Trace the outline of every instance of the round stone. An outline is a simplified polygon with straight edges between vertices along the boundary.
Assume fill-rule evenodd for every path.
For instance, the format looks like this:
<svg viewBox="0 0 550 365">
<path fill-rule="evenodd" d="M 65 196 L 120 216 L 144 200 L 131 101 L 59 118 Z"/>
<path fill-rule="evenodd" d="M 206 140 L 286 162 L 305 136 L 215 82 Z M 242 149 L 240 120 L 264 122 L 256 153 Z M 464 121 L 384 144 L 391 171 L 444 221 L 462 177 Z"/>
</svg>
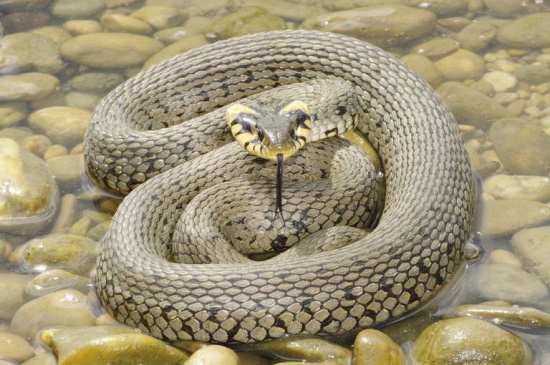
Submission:
<svg viewBox="0 0 550 365">
<path fill-rule="evenodd" d="M 91 112 L 87 110 L 69 107 L 59 106 L 55 106 L 38 110 L 30 114 L 28 120 L 29 126 L 38 132 L 47 136 L 55 143 L 61 144 L 67 146 L 73 146 L 81 142 L 83 138 L 91 117 Z"/>
<path fill-rule="evenodd" d="M 164 47 L 163 43 L 154 39 L 140 35 L 123 33 L 92 33 L 78 36 L 67 41 L 62 45 L 60 51 L 62 56 L 72 62 L 95 68 L 116 68 L 114 69 L 136 66 L 141 64 L 150 57 Z"/>
<path fill-rule="evenodd" d="M 23 73 L 23 74 L 4 76 L 0 77 L 0 101 L 12 101 L 16 100 L 27 101 L 37 101 L 45 98 L 58 90 L 60 82 L 56 77 L 43 73 Z"/>
</svg>

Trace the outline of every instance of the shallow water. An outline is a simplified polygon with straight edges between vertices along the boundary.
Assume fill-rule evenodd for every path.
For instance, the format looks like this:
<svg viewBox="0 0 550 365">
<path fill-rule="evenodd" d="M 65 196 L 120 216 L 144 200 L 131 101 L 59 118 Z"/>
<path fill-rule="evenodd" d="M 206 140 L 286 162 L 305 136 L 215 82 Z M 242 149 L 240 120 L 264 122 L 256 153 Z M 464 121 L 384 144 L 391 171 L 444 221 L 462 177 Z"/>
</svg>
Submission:
<svg viewBox="0 0 550 365">
<path fill-rule="evenodd" d="M 260 12 L 246 19 L 250 24 L 265 16 L 255 30 L 309 27 L 325 27 L 375 42 L 399 58 L 407 56 L 406 62 L 437 88 L 447 81 L 455 81 L 468 86 L 494 102 L 496 106 L 461 105 L 459 99 L 471 101 L 470 97 L 437 89 L 456 114 L 473 163 L 484 182 L 495 175 L 539 176 L 542 181 L 549 176 L 550 147 L 550 78 L 541 73 L 539 82 L 531 76 L 519 75 L 518 68 L 528 65 L 550 68 L 550 44 L 521 47 L 496 35 L 507 23 L 529 14 L 547 13 L 550 9 L 541 1 L 526 1 L 516 10 L 507 11 L 504 7 L 484 6 L 482 1 L 456 2 L 437 8 L 427 6 L 438 15 L 431 26 L 423 25 L 403 31 L 398 24 L 410 20 L 404 18 L 389 26 L 384 34 L 373 40 L 359 23 L 375 15 L 354 13 L 340 25 L 334 16 L 321 17 L 337 10 L 354 9 L 368 1 L 350 1 L 350 8 L 341 7 L 346 2 L 324 1 L 324 7 L 316 1 L 273 2 L 266 15 Z M 238 8 L 229 6 L 236 3 L 251 4 L 256 2 L 196 1 L 190 6 L 177 8 L 185 2 L 176 0 L 128 1 L 129 5 L 107 7 L 115 2 L 100 3 L 95 10 L 92 5 L 66 9 L 53 6 L 61 1 L 44 6 L 32 1 L 20 8 L 9 5 L 9 1 L 0 1 L 4 37 L 23 32 L 35 32 L 54 38 L 61 44 L 71 37 L 115 28 L 104 14 L 129 14 L 145 5 L 168 5 L 178 9 L 187 16 L 175 17 L 160 26 L 145 16 L 138 27 L 145 37 L 161 39 L 139 51 L 141 59 L 121 66 L 122 58 L 93 61 L 80 61 L 67 54 L 59 58 L 61 65 L 41 54 L 30 65 L 15 61 L 6 55 L 6 43 L 0 49 L 0 77 L 38 71 L 56 76 L 60 85 L 41 96 L 22 97 L 0 90 L 0 107 L 11 108 L 11 113 L 0 114 L 0 137 L 13 138 L 53 165 L 66 210 L 48 226 L 33 235 L 22 232 L 0 233 L 10 250 L 33 238 L 51 233 L 69 233 L 99 239 L 110 216 L 115 212 L 120 200 L 94 189 L 81 173 L 82 165 L 69 159 L 54 161 L 61 156 L 81 156 L 82 144 L 73 138 L 82 138 L 78 131 L 68 135 L 58 132 L 65 128 L 77 130 L 88 116 L 85 112 L 74 121 L 48 127 L 32 122 L 29 115 L 53 106 L 70 106 L 72 112 L 92 111 L 102 97 L 119 82 L 137 73 L 162 48 L 180 38 L 189 39 L 189 45 L 180 45 L 181 49 L 190 48 L 223 37 L 223 31 L 211 26 L 212 20 Z M 518 196 L 510 193 L 511 187 L 503 193 L 493 187 L 480 198 L 491 206 L 481 212 L 478 222 L 480 256 L 470 261 L 464 273 L 425 310 L 403 321 L 388 326 L 383 330 L 407 350 L 421 330 L 457 305 L 478 303 L 491 300 L 507 300 L 510 304 L 550 311 L 549 293 L 538 295 L 508 286 L 516 271 L 500 276 L 489 276 L 486 271 L 490 264 L 516 265 L 518 258 L 508 254 L 516 251 L 511 242 L 512 235 L 532 226 L 549 226 L 544 210 L 550 210 L 550 193 L 520 201 L 538 201 L 539 205 L 528 204 L 515 214 Z M 504 326 L 531 346 L 537 364 L 550 363 L 550 333 L 547 329 L 520 329 Z M 493 125 L 501 126 L 503 131 L 511 127 L 496 121 L 505 117 L 523 119 L 532 130 L 518 128 L 511 131 L 517 138 L 502 137 Z M 27 272 L 30 268 L 20 265 L 14 256 L 8 261 L 9 251 L 0 267 L 3 272 Z M 475 21 L 494 26 L 494 34 L 486 29 L 472 36 L 460 32 Z M 522 261 L 518 269 L 539 286 L 543 280 Z M 97 83 L 77 78 L 91 72 L 101 72 L 102 76 L 95 75 Z M 485 281 L 502 283 L 489 291 L 479 290 Z M 10 318 L 5 318 L 0 325 L 0 332 L 9 330 Z M 475 49 L 460 57 L 451 57 L 459 49 Z M 241 25 L 232 29 L 234 35 L 248 30 Z M 506 201 L 510 205 L 491 205 L 494 199 Z M 549 189 L 548 180 L 534 190 Z M 518 190 L 531 191 L 525 182 Z M 378 9 L 375 16 L 387 13 Z M 424 9 L 429 1 L 417 6 Z M 522 287 L 527 281 L 517 281 Z M 419 61 L 417 55 L 427 56 Z M 550 265 L 549 256 L 544 263 Z M 350 339 L 333 339 L 346 342 Z M 450 41 L 459 38 L 460 43 Z"/>
</svg>

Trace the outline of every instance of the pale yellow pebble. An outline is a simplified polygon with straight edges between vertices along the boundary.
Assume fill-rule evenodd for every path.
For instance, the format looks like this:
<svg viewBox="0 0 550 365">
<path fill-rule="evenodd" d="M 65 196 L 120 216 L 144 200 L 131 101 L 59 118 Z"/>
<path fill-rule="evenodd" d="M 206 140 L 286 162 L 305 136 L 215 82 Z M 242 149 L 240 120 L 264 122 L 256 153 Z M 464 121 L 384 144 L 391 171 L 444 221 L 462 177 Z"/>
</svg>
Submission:
<svg viewBox="0 0 550 365">
<path fill-rule="evenodd" d="M 97 224 L 102 223 L 111 219 L 111 216 L 108 214 L 89 209 L 86 209 L 82 211 L 81 212 L 82 217 L 86 217 L 91 219 L 94 224 Z"/>
<path fill-rule="evenodd" d="M 101 16 L 100 21 L 101 25 L 106 29 L 113 32 L 124 32 L 140 34 L 147 34 L 153 32 L 153 27 L 145 21 L 129 16 L 120 14 L 112 13 L 108 13 Z"/>
<path fill-rule="evenodd" d="M 527 105 L 526 101 L 524 100 L 517 100 L 512 102 L 506 107 L 508 111 L 510 111 L 513 115 L 518 116 L 522 114 Z"/>
<path fill-rule="evenodd" d="M 367 329 L 360 332 L 355 339 L 353 349 L 353 365 L 405 365 L 405 356 L 403 351 L 398 344 L 394 342 L 391 338 L 379 330 L 371 329 Z"/>
<path fill-rule="evenodd" d="M 468 147 L 466 148 L 470 148 L 474 151 L 479 151 L 480 147 L 481 149 L 481 144 L 478 140 L 474 139 L 470 139 L 464 144 Z"/>
<path fill-rule="evenodd" d="M 491 161 L 498 162 L 499 164 L 503 164 L 502 163 L 500 159 L 494 150 L 488 150 L 481 153 L 481 157 L 482 157 L 484 161 Z"/>
<path fill-rule="evenodd" d="M 68 233 L 82 236 L 86 236 L 86 234 L 91 227 L 92 225 L 92 221 L 90 218 L 86 217 L 82 217 L 77 221 L 70 226 Z"/>
<path fill-rule="evenodd" d="M 239 365 L 239 359 L 236 353 L 232 350 L 226 347 L 218 345 L 210 345 L 212 346 L 207 346 L 200 349 L 191 355 L 184 365 L 217 365 L 221 364 L 228 365 Z"/>
<path fill-rule="evenodd" d="M 30 358 L 34 355 L 34 351 L 31 345 L 22 337 L 12 333 L 0 332 L 0 356 L 3 358 L 9 359 L 21 362 L 26 360 Z"/>
<path fill-rule="evenodd" d="M 64 42 L 72 37 L 68 32 L 64 30 L 59 26 L 44 26 L 46 27 L 37 28 L 32 30 L 32 33 L 40 34 L 50 39 L 55 42 L 59 46 Z"/>
<path fill-rule="evenodd" d="M 44 153 L 43 157 L 45 161 L 61 156 L 68 155 L 68 150 L 65 146 L 57 144 L 55 144 L 49 147 L 48 147 Z"/>
<path fill-rule="evenodd" d="M 529 52 L 529 50 L 515 49 L 508 49 L 507 51 L 510 56 L 523 56 L 528 54 Z"/>
<path fill-rule="evenodd" d="M 101 32 L 103 30 L 101 24 L 94 20 L 70 20 L 65 22 L 62 26 L 64 30 L 74 36 L 79 35 Z"/>
<path fill-rule="evenodd" d="M 459 128 L 461 133 L 466 134 L 470 134 L 475 133 L 477 129 L 474 126 L 462 124 L 459 124 Z"/>
<path fill-rule="evenodd" d="M 489 259 L 492 263 L 500 263 L 514 266 L 519 268 L 523 267 L 522 263 L 516 255 L 510 251 L 502 249 L 498 249 L 491 252 Z"/>
<path fill-rule="evenodd" d="M 145 6 L 133 12 L 130 16 L 139 19 L 148 23 L 156 29 L 163 29 L 176 26 L 182 24 L 185 18 L 182 12 L 178 9 L 173 7 L 165 6 Z"/>
<path fill-rule="evenodd" d="M 57 365 L 57 360 L 54 355 L 48 352 L 44 353 L 42 353 L 28 360 L 21 365 Z"/>
<path fill-rule="evenodd" d="M 88 110 L 93 111 L 97 105 L 100 99 L 97 95 L 89 93 L 77 92 L 70 92 L 65 95 L 65 102 L 66 106 L 76 108 Z"/>
<path fill-rule="evenodd" d="M 71 150 L 69 154 L 72 155 L 78 154 L 82 154 L 83 152 L 84 147 L 83 143 L 78 143 L 80 144 L 75 145 Z"/>
<path fill-rule="evenodd" d="M 53 144 L 51 140 L 47 136 L 43 135 L 33 135 L 23 139 L 22 144 L 23 147 L 30 151 L 34 154 L 40 157 L 43 157 L 45 153 Z"/>
<path fill-rule="evenodd" d="M 500 70 L 509 73 L 514 73 L 519 66 L 519 65 L 511 61 L 507 60 L 497 60 L 496 62 L 495 60 L 495 64 L 499 69 Z"/>
<path fill-rule="evenodd" d="M 116 211 L 122 200 L 114 198 L 110 198 L 108 199 L 102 200 L 97 206 L 98 210 L 105 213 L 114 214 Z"/>
</svg>

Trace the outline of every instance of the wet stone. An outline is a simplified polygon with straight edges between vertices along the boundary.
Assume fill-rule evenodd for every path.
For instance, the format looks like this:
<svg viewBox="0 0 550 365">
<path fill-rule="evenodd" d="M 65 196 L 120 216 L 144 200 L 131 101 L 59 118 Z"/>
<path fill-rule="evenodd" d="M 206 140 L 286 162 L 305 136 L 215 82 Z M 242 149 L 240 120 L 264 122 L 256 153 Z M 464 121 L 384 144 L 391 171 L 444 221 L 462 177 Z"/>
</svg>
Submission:
<svg viewBox="0 0 550 365">
<path fill-rule="evenodd" d="M 529 330 L 545 329 L 550 327 L 550 313 L 546 312 L 530 307 L 513 306 L 506 302 L 500 301 L 491 301 L 482 303 L 475 305 L 461 305 L 444 314 L 447 316 L 454 316 L 471 317 L 489 321 L 495 324 L 510 326 L 520 329 Z"/>
<path fill-rule="evenodd" d="M 112 32 L 124 32 L 140 34 L 146 34 L 150 33 L 154 30 L 151 25 L 144 21 L 130 16 L 119 14 L 112 13 L 108 13 L 103 15 L 100 20 L 101 25 L 106 29 Z"/>
<path fill-rule="evenodd" d="M 173 7 L 163 6 L 145 6 L 133 12 L 130 16 L 143 21 L 147 23 L 156 29 L 163 29 L 176 26 L 182 24 L 185 18 L 182 12 L 178 9 Z"/>
<path fill-rule="evenodd" d="M 388 336 L 379 330 L 371 329 L 367 329 L 362 331 L 356 336 L 353 347 L 353 365 L 405 365 L 405 356 L 403 350 Z"/>
<path fill-rule="evenodd" d="M 319 15 L 305 20 L 301 28 L 322 30 L 345 34 L 361 39 L 383 48 L 401 45 L 429 33 L 435 25 L 436 17 L 431 11 L 398 5 L 381 5 Z"/>
<path fill-rule="evenodd" d="M 76 108 L 60 106 L 54 106 L 37 110 L 29 115 L 28 122 L 31 128 L 39 133 L 44 134 L 50 138 L 53 142 L 67 146 L 73 146 L 81 142 L 88 126 L 91 115 L 91 111 Z"/>
<path fill-rule="evenodd" d="M 8 102 L 6 103 L 0 103 L 0 128 L 4 128 L 12 126 L 17 124 L 26 118 L 27 114 L 27 110 L 26 103 L 22 102 Z"/>
<path fill-rule="evenodd" d="M 485 73 L 485 64 L 482 58 L 473 52 L 464 49 L 460 49 L 455 52 L 439 60 L 435 61 L 435 65 L 447 81 L 455 80 L 478 79 Z"/>
<path fill-rule="evenodd" d="M 116 33 L 95 33 L 78 36 L 67 41 L 62 45 L 60 51 L 62 56 L 72 62 L 95 68 L 125 68 L 142 64 L 142 63 L 165 46 L 162 43 L 151 38 L 140 35 L 123 33 Z"/>
<path fill-rule="evenodd" d="M 13 334 L 5 332 L 0 332 L 0 357 L 22 362 L 30 358 L 34 355 L 34 351 L 32 347 L 25 339 L 20 336 Z"/>
<path fill-rule="evenodd" d="M 40 272 L 45 270 L 58 268 L 68 270 L 77 274 L 86 275 L 95 267 L 98 251 L 98 246 L 97 242 L 88 238 L 80 236 L 67 234 L 52 234 L 32 239 L 16 249 L 12 255 L 11 261 L 19 262 L 26 270 L 33 272 Z"/>
<path fill-rule="evenodd" d="M 289 337 L 263 343 L 259 343 L 256 348 L 260 354 L 274 355 L 283 358 L 289 358 L 300 359 L 309 362 L 317 362 L 321 363 L 328 362 L 342 363 L 346 364 L 351 362 L 352 354 L 350 350 L 323 339 L 315 337 Z"/>
<path fill-rule="evenodd" d="M 269 13 L 281 18 L 296 21 L 302 21 L 307 18 L 315 15 L 319 15 L 326 13 L 326 9 L 316 2 L 298 2 L 290 0 L 272 0 L 268 1 L 262 0 L 228 0 L 228 8 L 233 11 L 243 7 L 256 6 L 266 9 Z"/>
<path fill-rule="evenodd" d="M 92 326 L 95 322 L 95 317 L 93 314 L 93 309 L 86 296 L 80 292 L 73 289 L 63 289 L 27 302 L 17 310 L 12 319 L 10 326 L 10 331 L 25 338 L 29 338 L 33 337 L 41 330 L 49 327 L 58 326 L 74 327 L 77 326 Z"/>
<path fill-rule="evenodd" d="M 518 48 L 539 48 L 550 47 L 550 13 L 540 13 L 523 16 L 503 26 L 499 31 L 497 35 L 498 41 L 506 46 Z"/>
<path fill-rule="evenodd" d="M 86 18 L 91 17 L 99 12 L 104 9 L 104 0 L 54 0 L 51 10 L 53 15 L 57 17 L 66 19 L 73 18 L 79 19 L 80 18 Z"/>
<path fill-rule="evenodd" d="M 411 53 L 415 53 L 429 58 L 438 58 L 449 54 L 455 51 L 459 48 L 459 43 L 452 39 L 448 38 L 433 38 L 414 47 L 411 51 Z"/>
<path fill-rule="evenodd" d="M 89 72 L 85 73 L 80 73 L 70 80 L 70 86 L 74 89 L 80 91 L 85 91 L 104 92 L 108 91 L 112 89 L 124 81 L 124 78 L 121 74 L 112 72 Z"/>
<path fill-rule="evenodd" d="M 496 92 L 504 92 L 514 88 L 517 84 L 517 80 L 515 76 L 507 72 L 501 71 L 492 71 L 482 75 L 484 76 L 480 79 L 491 84 Z"/>
<path fill-rule="evenodd" d="M 43 342 L 53 350 L 59 360 L 58 365 L 84 365 L 91 364 L 98 365 L 121 364 L 120 359 L 124 359 L 124 364 L 149 364 L 180 365 L 188 358 L 185 353 L 154 338 L 140 333 L 136 330 L 125 326 L 98 326 L 94 327 L 64 328 L 49 329 L 43 332 L 40 337 Z M 208 364 L 232 364 L 223 362 L 208 362 Z"/>
<path fill-rule="evenodd" d="M 516 68 L 515 74 L 518 80 L 526 82 L 530 84 L 537 85 L 548 82 L 550 82 L 550 67 L 543 65 L 524 65 Z"/>
<path fill-rule="evenodd" d="M 63 29 L 72 35 L 76 36 L 80 35 L 97 33 L 104 31 L 101 25 L 98 21 L 94 20 L 70 20 L 63 23 Z"/>
<path fill-rule="evenodd" d="M 416 54 L 411 54 L 403 57 L 401 59 L 405 64 L 419 75 L 425 80 L 433 87 L 437 87 L 443 81 L 443 77 L 432 62 L 426 57 L 422 55 Z"/>
<path fill-rule="evenodd" d="M 43 99 L 58 90 L 60 82 L 57 78 L 48 74 L 35 72 L 37 73 L 25 73 L 16 75 L 2 76 L 0 78 L 0 101 L 13 101 L 17 100 L 26 101 L 33 101 Z"/>
<path fill-rule="evenodd" d="M 286 23 L 280 18 L 271 14 L 263 8 L 255 6 L 249 6 L 235 11 L 220 18 L 213 20 L 211 24 L 205 29 L 205 33 L 208 38 L 215 40 L 225 39 L 244 35 L 275 30 L 279 30 L 286 29 Z"/>
<path fill-rule="evenodd" d="M 38 355 L 34 357 L 23 363 L 23 365 L 58 365 L 57 360 L 54 355 L 48 352 L 46 352 Z"/>
<path fill-rule="evenodd" d="M 524 175 L 530 175 L 545 176 L 550 173 L 550 136 L 546 134 L 540 125 L 529 121 L 518 118 L 506 118 L 497 121 L 492 125 L 489 134 L 489 138 L 493 142 L 495 150 L 505 167 L 510 173 Z"/>
<path fill-rule="evenodd" d="M 463 29 L 457 34 L 457 40 L 463 48 L 474 52 L 479 51 L 486 48 L 493 40 L 496 36 L 497 32 L 497 28 L 490 24 L 483 22 L 472 22 Z"/>
<path fill-rule="evenodd" d="M 23 32 L 35 28 L 47 25 L 51 21 L 51 17 L 45 13 L 23 12 L 19 12 L 15 13 L 9 14 L 2 17 L 2 23 L 4 27 L 6 33 L 14 33 Z"/>
<path fill-rule="evenodd" d="M 59 46 L 64 42 L 73 37 L 67 32 L 58 26 L 46 26 L 34 29 L 31 32 L 48 38 Z"/>
<path fill-rule="evenodd" d="M 470 318 L 456 318 L 439 321 L 427 328 L 414 343 L 412 354 L 415 360 L 420 364 L 443 365 L 455 364 L 459 365 L 474 364 L 527 365 L 532 365 L 532 354 L 530 348 L 517 336 L 494 325 L 481 320 Z"/>
<path fill-rule="evenodd" d="M 74 154 L 72 155 L 65 155 L 49 159 L 47 162 L 53 175 L 58 183 L 60 188 L 65 190 L 69 190 L 80 185 L 82 177 L 82 171 L 84 171 L 84 159 L 82 154 Z"/>
<path fill-rule="evenodd" d="M 87 233 L 86 232 L 86 236 L 94 240 L 98 240 L 102 238 L 106 233 L 109 227 L 111 222 L 110 221 L 106 222 L 100 223 L 89 229 Z"/>
<path fill-rule="evenodd" d="M 200 349 L 193 353 L 185 363 L 185 365 L 204 365 L 213 364 L 236 365 L 240 365 L 239 358 L 235 352 L 229 348 L 217 345 L 213 345 L 209 346 L 206 346 Z"/>
<path fill-rule="evenodd" d="M 438 87 L 437 91 L 449 107 L 460 124 L 471 125 L 483 129 L 487 128 L 494 120 L 509 117 L 513 116 L 507 109 L 489 97 L 478 91 L 459 82 L 447 82 L 442 84 Z"/>
<path fill-rule="evenodd" d="M 504 264 L 490 264 L 480 268 L 475 281 L 477 290 L 480 296 L 488 300 L 506 301 L 515 304 L 534 305 L 541 300 L 548 296 L 548 290 L 542 282 L 537 278 L 529 273 L 518 267 Z"/>
<path fill-rule="evenodd" d="M 488 236 L 496 236 L 512 234 L 522 229 L 542 224 L 550 219 L 550 205 L 534 201 L 517 199 L 519 200 L 488 200 L 484 202 L 484 218 L 481 227 L 481 231 Z"/>
<path fill-rule="evenodd" d="M 32 299 L 49 294 L 62 289 L 75 289 L 84 293 L 89 292 L 92 288 L 91 283 L 89 278 L 83 276 L 77 275 L 65 270 L 55 269 L 51 269 L 40 273 L 26 283 L 25 294 L 26 298 Z"/>
<path fill-rule="evenodd" d="M 145 0 L 145 6 L 164 6 L 177 8 L 185 12 L 186 15 L 190 17 L 195 16 L 211 16 L 219 15 L 221 9 L 222 9 L 228 5 L 228 0 L 211 0 L 207 1 L 201 0 Z"/>
<path fill-rule="evenodd" d="M 46 164 L 42 160 L 23 148 L 13 139 L 0 138 L 0 171 L 4 171 L 0 177 L 0 183 L 3 193 L 0 197 L 0 232 L 20 234 L 31 234 L 36 233 L 46 226 L 53 218 L 57 209 L 59 195 L 57 186 Z"/>
<path fill-rule="evenodd" d="M 52 144 L 51 140 L 47 136 L 41 135 L 34 135 L 27 137 L 22 141 L 21 145 L 26 149 L 31 152 L 35 155 L 39 157 L 43 156 L 45 152 Z"/>
<path fill-rule="evenodd" d="M 0 320 L 9 320 L 19 308 L 25 303 L 24 294 L 24 289 L 30 275 L 25 275 L 6 272 L 0 272 Z"/>
<path fill-rule="evenodd" d="M 100 100 L 100 99 L 96 94 L 79 92 L 68 92 L 65 96 L 65 101 L 67 106 L 70 107 L 92 111 L 94 111 Z"/>
<path fill-rule="evenodd" d="M 511 241 L 513 249 L 516 254 L 520 259 L 526 269 L 538 277 L 550 288 L 550 225 L 522 230 L 513 235 Z"/>
<path fill-rule="evenodd" d="M 550 178 L 543 176 L 511 175 L 494 175 L 485 180 L 483 184 L 483 191 L 498 199 L 513 199 L 532 200 L 542 202 L 550 201 Z"/>
</svg>

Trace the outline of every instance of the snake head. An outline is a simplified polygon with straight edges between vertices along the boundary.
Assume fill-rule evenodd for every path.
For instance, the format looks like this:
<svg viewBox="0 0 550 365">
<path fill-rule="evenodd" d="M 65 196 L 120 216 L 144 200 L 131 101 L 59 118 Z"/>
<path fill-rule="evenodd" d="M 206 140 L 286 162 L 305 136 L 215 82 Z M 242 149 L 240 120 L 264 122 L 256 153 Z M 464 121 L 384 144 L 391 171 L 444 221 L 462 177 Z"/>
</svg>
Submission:
<svg viewBox="0 0 550 365">
<path fill-rule="evenodd" d="M 277 155 L 281 154 L 284 159 L 292 155 L 308 141 L 312 125 L 309 107 L 301 101 L 293 101 L 273 108 L 262 106 L 252 107 L 237 103 L 229 107 L 226 112 L 226 119 L 237 142 L 250 153 L 259 157 L 275 161 L 277 160 Z"/>
</svg>

